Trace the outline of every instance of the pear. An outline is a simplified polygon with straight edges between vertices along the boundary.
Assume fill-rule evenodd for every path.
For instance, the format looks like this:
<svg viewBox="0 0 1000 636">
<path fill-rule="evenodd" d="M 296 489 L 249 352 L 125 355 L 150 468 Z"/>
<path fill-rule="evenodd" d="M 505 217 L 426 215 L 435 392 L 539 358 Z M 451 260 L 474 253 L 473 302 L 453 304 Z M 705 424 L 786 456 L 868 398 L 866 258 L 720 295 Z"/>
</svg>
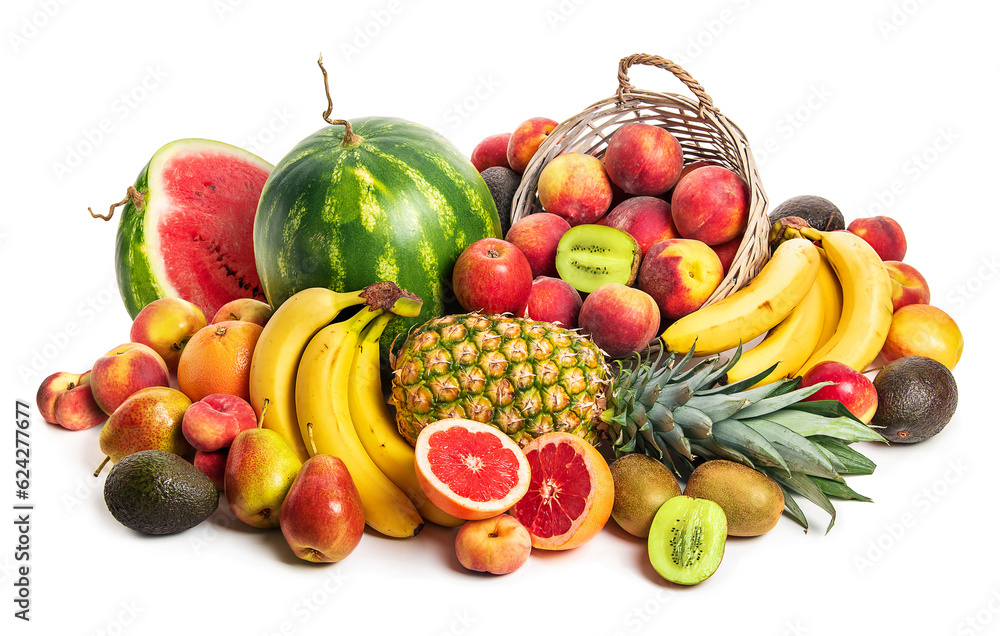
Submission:
<svg viewBox="0 0 1000 636">
<path fill-rule="evenodd" d="M 283 502 L 280 513 L 280 525 L 283 535 L 295 554 L 301 559 L 314 562 L 337 562 L 349 555 L 359 545 L 365 526 L 364 507 L 358 490 L 344 462 L 332 454 L 316 454 L 305 462 Z"/>
<path fill-rule="evenodd" d="M 302 465 L 301 460 L 280 434 L 272 430 L 263 428 L 258 424 L 258 428 L 246 429 L 239 433 L 231 444 L 224 474 L 224 488 L 228 504 L 236 517 L 254 527 L 265 529 L 278 527 L 281 505 Z"/>
<path fill-rule="evenodd" d="M 100 449 L 106 456 L 94 475 L 98 475 L 108 461 L 117 462 L 122 458 L 132 453 L 143 450 L 161 450 L 183 456 L 193 450 L 182 434 L 182 422 L 183 416 L 191 401 L 185 394 L 173 388 L 157 386 L 141 389 L 132 394 L 113 411 L 101 431 L 99 438 Z"/>
</svg>

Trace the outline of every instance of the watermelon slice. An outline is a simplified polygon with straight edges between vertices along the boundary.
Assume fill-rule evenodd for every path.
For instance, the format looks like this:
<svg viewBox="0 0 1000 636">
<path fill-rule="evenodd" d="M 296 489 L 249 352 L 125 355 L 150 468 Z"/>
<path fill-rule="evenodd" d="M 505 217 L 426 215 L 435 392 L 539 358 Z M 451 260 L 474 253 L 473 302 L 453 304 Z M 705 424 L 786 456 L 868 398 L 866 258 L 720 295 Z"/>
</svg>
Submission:
<svg viewBox="0 0 1000 636">
<path fill-rule="evenodd" d="M 133 188 L 137 191 L 125 204 L 119 224 L 116 245 L 116 271 L 120 293 L 127 309 L 133 319 L 146 304 L 162 297 L 179 297 L 198 305 L 206 316 L 213 316 L 221 306 L 232 300 L 245 297 L 266 301 L 256 270 L 253 242 L 253 226 L 261 189 L 274 166 L 245 150 L 220 142 L 203 139 L 183 139 L 166 144 L 155 153 L 140 173 Z"/>
</svg>

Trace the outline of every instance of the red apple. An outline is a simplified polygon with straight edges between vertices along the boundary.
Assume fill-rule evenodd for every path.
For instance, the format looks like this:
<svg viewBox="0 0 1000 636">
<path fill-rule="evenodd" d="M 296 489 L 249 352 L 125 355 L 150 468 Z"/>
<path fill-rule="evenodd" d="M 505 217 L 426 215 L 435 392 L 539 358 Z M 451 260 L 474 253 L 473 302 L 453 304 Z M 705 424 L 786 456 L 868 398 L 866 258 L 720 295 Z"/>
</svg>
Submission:
<svg viewBox="0 0 1000 636">
<path fill-rule="evenodd" d="M 481 172 L 488 168 L 497 166 L 510 168 L 507 157 L 507 150 L 512 133 L 506 132 L 488 136 L 476 145 L 471 154 L 471 161 L 478 171 Z"/>
<path fill-rule="evenodd" d="M 507 574 L 516 570 L 525 564 L 531 552 L 531 538 L 526 528 L 513 516 L 506 514 L 501 514 L 491 518 L 475 521 L 469 521 L 462 525 L 456 535 L 455 544 L 456 552 L 459 562 L 469 570 L 500 575 Z"/>
<path fill-rule="evenodd" d="M 900 225 L 894 219 L 884 216 L 856 218 L 847 226 L 847 230 L 860 237 L 870 244 L 884 261 L 902 261 L 905 255 L 907 247 L 906 238 Z"/>
<path fill-rule="evenodd" d="M 539 176 L 537 186 L 539 201 L 545 211 L 565 218 L 571 226 L 596 222 L 608 211 L 612 197 L 611 183 L 600 160 L 588 154 L 572 152 L 559 155 L 550 161 L 542 170 Z"/>
<path fill-rule="evenodd" d="M 679 233 L 684 238 L 697 239 L 709 245 L 718 245 L 743 235 L 747 227 L 749 211 L 749 190 L 745 181 L 737 174 L 720 166 L 704 166 L 694 170 L 677 183 L 671 199 L 672 218 Z"/>
<path fill-rule="evenodd" d="M 568 283 L 559 278 L 540 276 L 533 279 L 531 290 L 526 305 L 517 315 L 535 320 L 557 323 L 568 329 L 575 329 L 578 325 L 578 317 L 583 302 L 580 293 Z"/>
<path fill-rule="evenodd" d="M 661 319 L 657 303 L 649 294 L 641 290 L 618 283 L 607 283 L 592 291 L 583 302 L 579 314 L 579 325 L 582 332 L 589 334 L 595 344 L 609 356 L 615 358 L 623 358 L 645 349 L 658 333 Z"/>
<path fill-rule="evenodd" d="M 740 235 L 729 241 L 718 245 L 710 246 L 719 257 L 723 268 L 724 275 L 728 273 L 744 237 Z"/>
<path fill-rule="evenodd" d="M 57 372 L 44 379 L 40 385 L 36 395 L 36 402 L 41 416 L 48 422 L 59 425 L 69 430 L 85 430 L 103 423 L 108 417 L 94 399 L 90 384 L 91 371 L 80 374 Z"/>
<path fill-rule="evenodd" d="M 200 450 L 196 450 L 193 460 L 193 465 L 207 476 L 214 483 L 218 490 L 224 491 L 224 487 L 225 465 L 228 458 L 229 448 L 225 447 L 213 452 L 208 452 Z"/>
<path fill-rule="evenodd" d="M 653 245 L 641 263 L 637 286 L 655 299 L 663 319 L 675 320 L 692 312 L 702 306 L 723 280 L 722 264 L 717 254 L 703 242 L 691 239 L 670 239 Z"/>
<path fill-rule="evenodd" d="M 510 226 L 505 239 L 514 245 L 525 255 L 530 265 L 533 277 L 546 276 L 558 276 L 555 264 L 557 247 L 560 239 L 572 226 L 561 216 L 545 212 L 538 212 L 523 217 Z"/>
<path fill-rule="evenodd" d="M 148 346 L 158 353 L 171 371 L 175 371 L 182 351 L 187 342 L 198 330 L 206 325 L 206 317 L 198 306 L 184 299 L 173 297 L 167 297 L 155 300 L 146 305 L 133 320 L 130 332 L 130 340 Z"/>
<path fill-rule="evenodd" d="M 911 265 L 898 261 L 884 261 L 883 264 L 890 278 L 892 285 L 892 299 L 894 312 L 907 305 L 914 304 L 929 304 L 930 298 L 929 286 L 925 278 Z"/>
<path fill-rule="evenodd" d="M 883 359 L 888 363 L 905 356 L 921 356 L 934 359 L 952 370 L 960 359 L 964 348 L 964 338 L 956 322 L 944 311 L 936 307 L 923 304 L 910 304 L 902 307 L 894 313 L 886 340 L 881 351 Z"/>
<path fill-rule="evenodd" d="M 867 424 L 875 414 L 878 404 L 878 396 L 874 385 L 865 375 L 842 363 L 835 361 L 822 361 L 808 370 L 802 377 L 798 388 L 804 388 L 825 382 L 833 382 L 814 393 L 803 401 L 838 400 L 857 418 Z"/>
<path fill-rule="evenodd" d="M 224 304 L 213 317 L 210 324 L 228 321 L 237 321 L 250 322 L 264 327 L 274 312 L 270 305 L 259 300 L 248 298 L 239 298 Z"/>
<path fill-rule="evenodd" d="M 518 173 L 523 173 L 528 164 L 550 132 L 558 126 L 558 122 L 551 119 L 540 117 L 536 117 L 527 120 L 519 125 L 511 134 L 507 149 L 507 160 L 511 169 Z"/>
<path fill-rule="evenodd" d="M 648 196 L 636 196 L 625 200 L 606 214 L 601 224 L 627 232 L 637 240 L 644 257 L 652 245 L 661 241 L 679 237 L 671 216 L 670 204 L 660 198 Z"/>
<path fill-rule="evenodd" d="M 466 311 L 481 311 L 488 314 L 509 312 L 515 313 L 524 308 L 531 290 L 532 272 L 528 260 L 518 248 L 509 242 L 494 238 L 483 238 L 468 246 L 459 256 L 454 267 L 452 280 L 454 292 L 459 303 Z"/>
<path fill-rule="evenodd" d="M 639 122 L 627 123 L 615 131 L 608 143 L 604 157 L 604 161 L 609 177 L 627 193 L 635 195 L 657 195 L 665 193 L 676 183 L 683 165 L 683 156 L 680 144 L 670 132 L 661 127 Z"/>
<path fill-rule="evenodd" d="M 185 438 L 195 449 L 210 452 L 229 447 L 240 431 L 257 427 L 256 413 L 249 403 L 237 396 L 226 394 L 210 394 L 188 407 L 183 416 L 182 431 Z"/>
<path fill-rule="evenodd" d="M 96 360 L 92 367 L 90 382 L 94 397 L 97 403 L 105 413 L 110 414 L 129 397 L 141 389 L 151 387 L 169 387 L 170 383 L 169 371 L 162 357 L 150 347 L 142 343 L 130 342 L 114 348 Z"/>
</svg>

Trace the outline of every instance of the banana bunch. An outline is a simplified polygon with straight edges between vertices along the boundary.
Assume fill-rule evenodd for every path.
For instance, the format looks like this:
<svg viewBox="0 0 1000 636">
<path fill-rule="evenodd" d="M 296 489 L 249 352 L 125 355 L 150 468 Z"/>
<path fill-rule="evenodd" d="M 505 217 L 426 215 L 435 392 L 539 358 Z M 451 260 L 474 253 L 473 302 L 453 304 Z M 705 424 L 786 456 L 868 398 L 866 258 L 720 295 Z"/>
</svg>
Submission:
<svg viewBox="0 0 1000 636">
<path fill-rule="evenodd" d="M 461 521 L 443 513 L 428 501 L 416 483 L 413 448 L 401 436 L 382 396 L 379 363 L 378 339 L 390 319 L 396 315 L 417 316 L 422 301 L 401 291 L 392 282 L 381 282 L 354 292 L 335 292 L 320 287 L 300 291 L 279 306 L 265 326 L 254 352 L 250 373 L 251 403 L 265 427 L 278 432 L 303 460 L 317 453 L 334 454 L 345 463 L 361 496 L 367 525 L 390 537 L 409 537 L 419 533 L 425 519 L 446 526 L 458 526 Z M 347 308 L 364 305 L 346 320 L 341 315 Z"/>
<path fill-rule="evenodd" d="M 711 355 L 746 344 L 763 335 L 759 343 L 743 352 L 737 362 L 726 374 L 725 382 L 734 383 L 772 369 L 756 386 L 803 374 L 821 361 L 835 360 L 862 372 L 877 357 L 887 335 L 892 316 L 891 283 L 878 255 L 863 239 L 849 232 L 822 232 L 783 218 L 772 230 L 772 239 L 780 240 L 769 261 L 747 286 L 718 302 L 679 319 L 668 327 L 661 336 L 666 347 L 673 351 L 685 351 L 694 345 L 695 355 Z"/>
</svg>

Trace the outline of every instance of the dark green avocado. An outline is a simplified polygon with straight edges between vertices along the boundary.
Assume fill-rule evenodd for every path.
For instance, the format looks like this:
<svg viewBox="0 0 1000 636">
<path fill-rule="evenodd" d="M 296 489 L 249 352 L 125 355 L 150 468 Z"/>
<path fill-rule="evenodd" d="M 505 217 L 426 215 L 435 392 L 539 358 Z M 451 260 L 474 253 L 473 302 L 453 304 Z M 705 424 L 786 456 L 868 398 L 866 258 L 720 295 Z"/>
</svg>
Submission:
<svg viewBox="0 0 1000 636">
<path fill-rule="evenodd" d="M 488 187 L 496 206 L 501 223 L 502 236 L 505 237 L 512 223 L 512 205 L 514 197 L 521 180 L 521 176 L 509 168 L 501 166 L 494 166 L 484 170 L 481 175 Z"/>
<path fill-rule="evenodd" d="M 159 535 L 177 533 L 199 524 L 217 509 L 219 496 L 216 486 L 206 475 L 180 456 L 161 450 L 144 450 L 127 455 L 114 465 L 105 482 L 104 496 L 107 507 L 115 519 L 130 529 L 147 534 Z"/>
<path fill-rule="evenodd" d="M 881 369 L 873 382 L 878 396 L 877 410 L 870 423 L 888 441 L 895 443 L 914 443 L 923 441 L 939 433 L 949 422 L 957 409 L 958 395 L 955 379 L 948 368 L 936 360 L 919 356 L 909 356 L 894 360 Z"/>
<path fill-rule="evenodd" d="M 813 195 L 802 195 L 788 199 L 773 209 L 769 215 L 769 220 L 772 225 L 779 219 L 792 216 L 802 218 L 812 227 L 821 231 L 832 231 L 845 229 L 845 218 L 837 206 L 825 198 Z"/>
</svg>

